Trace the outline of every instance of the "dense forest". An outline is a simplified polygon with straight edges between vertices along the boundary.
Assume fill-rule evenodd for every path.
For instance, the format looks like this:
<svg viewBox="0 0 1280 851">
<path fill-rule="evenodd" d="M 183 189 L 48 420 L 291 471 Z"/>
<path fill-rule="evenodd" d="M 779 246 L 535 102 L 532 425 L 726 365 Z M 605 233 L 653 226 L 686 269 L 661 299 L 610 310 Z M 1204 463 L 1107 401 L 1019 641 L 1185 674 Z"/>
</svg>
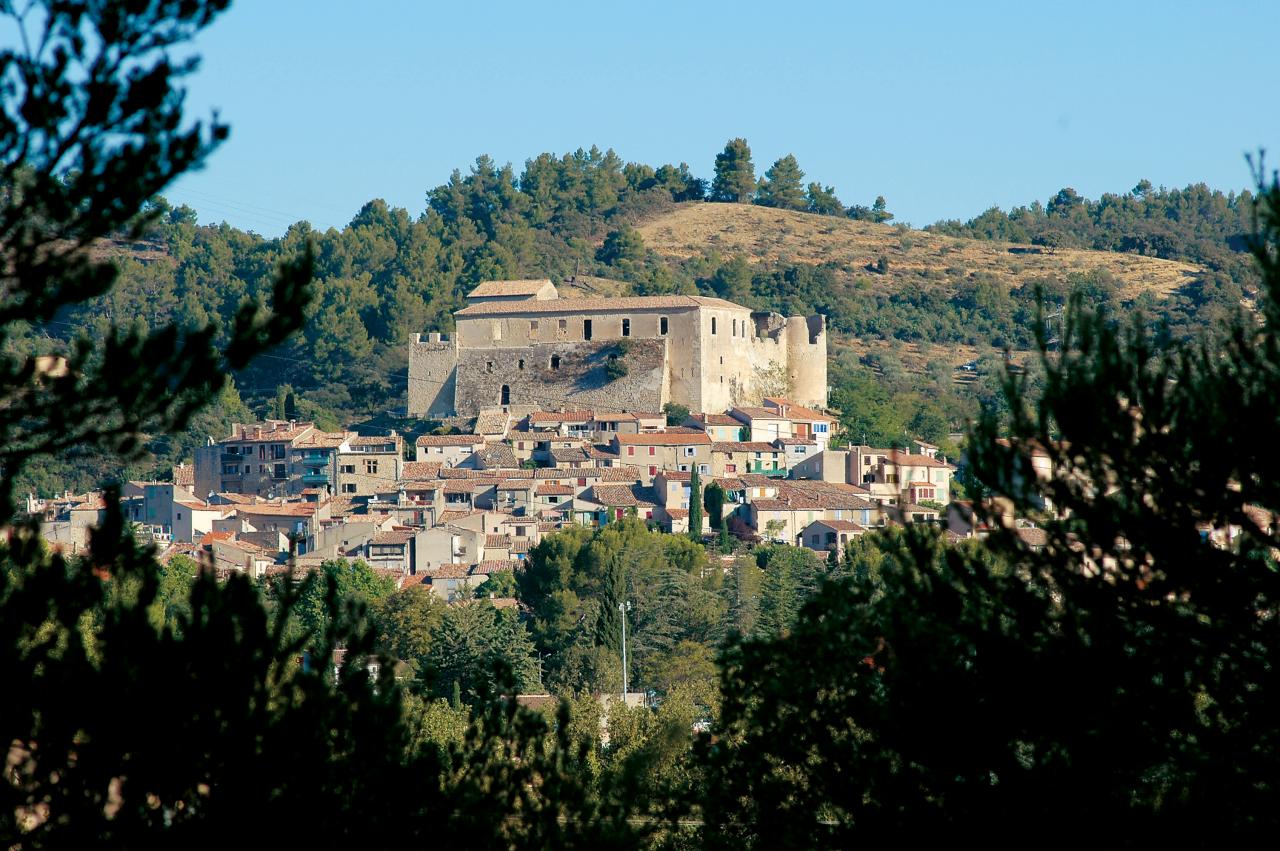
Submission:
<svg viewBox="0 0 1280 851">
<path fill-rule="evenodd" d="M 119 283 L 108 295 L 61 311 L 53 321 L 9 338 L 11 351 L 106 334 L 111 322 L 126 322 L 141 331 L 175 320 L 195 326 L 215 319 L 226 329 L 241 299 L 265 296 L 276 267 L 314 245 L 316 291 L 302 331 L 234 377 L 234 385 L 180 437 L 155 440 L 148 459 L 115 471 L 107 459 L 67 457 L 28 470 L 21 486 L 38 491 L 91 487 L 105 474 L 156 476 L 234 420 L 271 414 L 310 418 L 332 429 L 403 407 L 407 342 L 415 332 L 448 328 L 468 289 L 483 279 L 585 275 L 623 281 L 625 293 L 712 293 L 760 309 L 825 313 L 834 332 L 833 404 L 846 414 L 852 434 L 879 442 L 900 442 L 912 435 L 943 443 L 985 402 L 998 405 L 998 370 L 990 368 L 975 385 L 953 386 L 943 349 L 962 343 L 986 352 L 980 363 L 995 366 L 1000 350 L 1030 348 L 1039 297 L 1052 309 L 1079 292 L 1087 304 L 1120 315 L 1140 309 L 1177 337 L 1189 337 L 1248 301 L 1256 285 L 1242 243 L 1253 211 L 1250 193 L 1224 194 L 1199 185 L 1180 190 L 1153 189 L 1145 180 L 1131 192 L 1090 201 L 1065 188 L 1048 202 L 1010 211 L 990 210 L 967 223 L 941 222 L 932 229 L 972 239 L 998 239 L 1042 247 L 1087 247 L 1195 261 L 1208 271 L 1168 298 L 1122 296 L 1121 282 L 1101 269 L 1026 280 L 1013 288 L 976 274 L 958 286 L 913 286 L 889 291 L 875 286 L 875 268 L 848 281 L 829 265 L 793 263 L 757 264 L 709 248 L 699 257 L 674 260 L 648 249 L 633 226 L 684 203 L 750 203 L 873 222 L 892 219 L 881 196 L 868 206 L 842 204 L 832 187 L 808 183 L 793 156 L 783 157 L 757 179 L 746 140 L 734 139 L 716 159 L 712 181 L 696 177 L 687 163 L 650 167 L 593 147 L 563 155 L 539 154 L 517 170 L 484 157 L 425 193 L 426 210 L 416 215 L 374 199 L 343 228 L 317 232 L 303 221 L 273 240 L 226 225 L 200 226 L 196 211 L 155 198 L 150 209 L 160 215 L 142 239 L 99 245 L 121 268 Z M 868 363 L 848 356 L 837 344 L 846 336 L 939 346 L 939 355 L 922 372 L 897 369 L 893 351 Z"/>
</svg>

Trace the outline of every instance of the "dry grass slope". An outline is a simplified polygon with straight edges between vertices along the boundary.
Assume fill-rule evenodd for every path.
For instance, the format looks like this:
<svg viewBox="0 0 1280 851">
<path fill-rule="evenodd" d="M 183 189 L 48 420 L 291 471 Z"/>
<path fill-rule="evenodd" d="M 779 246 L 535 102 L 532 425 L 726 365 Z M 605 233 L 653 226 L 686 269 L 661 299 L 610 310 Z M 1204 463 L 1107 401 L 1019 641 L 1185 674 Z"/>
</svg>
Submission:
<svg viewBox="0 0 1280 851">
<path fill-rule="evenodd" d="M 691 202 L 637 226 L 647 246 L 662 255 L 678 258 L 700 256 L 712 249 L 727 257 L 740 253 L 754 263 L 833 263 L 851 275 L 864 275 L 864 269 L 884 256 L 890 262 L 888 275 L 867 274 L 874 283 L 887 289 L 930 282 L 956 288 L 974 274 L 988 274 L 1013 288 L 1033 279 L 1106 269 L 1123 282 L 1126 296 L 1149 290 L 1164 297 L 1203 271 L 1197 265 L 1129 254 L 1073 249 L 1040 249 L 1007 243 L 962 239 L 892 226 L 747 205 Z"/>
</svg>

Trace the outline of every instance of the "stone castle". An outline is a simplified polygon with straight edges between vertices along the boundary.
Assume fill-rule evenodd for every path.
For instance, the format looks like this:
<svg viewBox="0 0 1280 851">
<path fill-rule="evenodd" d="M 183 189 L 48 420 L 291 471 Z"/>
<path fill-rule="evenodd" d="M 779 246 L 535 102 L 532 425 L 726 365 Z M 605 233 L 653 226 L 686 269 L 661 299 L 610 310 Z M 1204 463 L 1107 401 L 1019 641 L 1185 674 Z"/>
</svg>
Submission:
<svg viewBox="0 0 1280 851">
<path fill-rule="evenodd" d="M 827 400 L 826 326 L 822 315 L 789 317 L 752 310 L 719 298 L 679 295 L 606 298 L 562 298 L 550 280 L 486 281 L 467 294 L 468 305 L 455 313 L 455 332 L 421 334 L 409 345 L 408 414 L 434 417 L 473 415 L 496 406 L 658 411 L 669 401 L 696 411 L 721 412 L 735 405 L 755 404 L 764 396 L 784 396 L 804 406 L 825 407 Z"/>
</svg>

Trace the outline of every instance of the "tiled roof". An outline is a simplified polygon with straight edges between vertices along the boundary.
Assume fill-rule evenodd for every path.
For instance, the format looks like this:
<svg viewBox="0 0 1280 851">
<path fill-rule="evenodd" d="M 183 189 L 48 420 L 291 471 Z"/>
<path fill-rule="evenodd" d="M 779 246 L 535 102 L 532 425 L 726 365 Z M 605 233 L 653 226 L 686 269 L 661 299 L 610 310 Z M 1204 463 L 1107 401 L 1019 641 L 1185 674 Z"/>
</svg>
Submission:
<svg viewBox="0 0 1280 851">
<path fill-rule="evenodd" d="M 510 537 L 506 535 L 494 534 L 490 534 L 486 536 L 485 546 L 489 548 L 502 548 L 509 547 L 511 542 Z"/>
<path fill-rule="evenodd" d="M 468 572 L 472 575 L 491 575 L 495 573 L 507 571 L 514 571 L 516 562 L 509 560 L 487 560 L 479 562 Z"/>
<path fill-rule="evenodd" d="M 635 434 L 619 434 L 614 437 L 620 445 L 711 445 L 711 440 L 705 432 L 700 432 L 688 433 L 658 432 Z"/>
<path fill-rule="evenodd" d="M 497 280 L 483 281 L 470 291 L 466 297 L 471 298 L 515 296 L 531 296 L 536 294 L 552 282 L 548 279 L 520 279 L 518 280 Z"/>
<path fill-rule="evenodd" d="M 584 462 L 591 459 L 588 453 L 583 447 L 574 447 L 572 448 L 563 448 L 550 450 L 551 458 L 558 463 Z"/>
<path fill-rule="evenodd" d="M 848 520 L 838 519 L 840 520 L 816 520 L 813 525 L 821 525 L 839 531 L 859 532 L 864 532 L 865 528 L 858 524 Z"/>
<path fill-rule="evenodd" d="M 794 420 L 835 422 L 834 418 L 781 397 L 766 397 L 764 401 L 767 407 L 779 408 L 786 406 L 786 418 Z"/>
<path fill-rule="evenodd" d="M 598 411 L 594 413 L 593 420 L 601 422 L 612 422 L 635 421 L 637 418 L 634 413 L 626 412 L 604 412 Z"/>
<path fill-rule="evenodd" d="M 173 483 L 180 486 L 193 487 L 195 471 L 193 466 L 187 465 L 181 465 L 172 467 L 172 473 Z"/>
<path fill-rule="evenodd" d="M 621 506 L 634 506 L 640 504 L 631 486 L 623 485 L 595 485 L 591 491 L 593 501 L 597 502 L 603 505 L 614 507 Z"/>
<path fill-rule="evenodd" d="M 284 504 L 274 503 L 257 503 L 253 504 L 236 506 L 239 513 L 268 516 L 293 516 L 302 517 L 314 515 L 317 507 L 315 503 L 288 503 Z"/>
<path fill-rule="evenodd" d="M 595 472 L 599 473 L 600 482 L 637 482 L 641 477 L 641 473 L 638 467 L 627 465 L 617 467 L 598 468 Z M 586 473 L 590 471 L 577 471 Z"/>
<path fill-rule="evenodd" d="M 710 451 L 720 453 L 745 452 L 766 452 L 773 453 L 780 452 L 779 448 L 770 443 L 758 441 L 754 442 L 714 442 Z"/>
<path fill-rule="evenodd" d="M 546 483 L 538 485 L 534 494 L 541 496 L 572 496 L 574 492 L 574 488 L 570 486 Z"/>
<path fill-rule="evenodd" d="M 488 445 L 477 453 L 479 460 L 489 469 L 516 466 L 517 460 L 510 446 L 500 443 Z"/>
<path fill-rule="evenodd" d="M 348 432 L 340 432 L 330 433 L 317 431 L 306 436 L 294 445 L 298 448 L 336 448 L 346 441 L 352 434 Z"/>
<path fill-rule="evenodd" d="M 547 424 L 573 422 L 587 423 L 596 415 L 592 410 L 583 409 L 577 410 L 553 412 L 535 411 L 530 413 L 527 418 L 530 424 Z"/>
<path fill-rule="evenodd" d="M 1016 534 L 1026 545 L 1033 547 L 1043 547 L 1047 543 L 1048 537 L 1046 531 L 1040 528 L 1023 527 L 1016 530 Z"/>
<path fill-rule="evenodd" d="M 413 481 L 423 481 L 437 478 L 442 465 L 440 462 L 405 462 L 402 466 L 402 479 Z"/>
<path fill-rule="evenodd" d="M 656 473 L 668 481 L 673 481 L 690 482 L 692 477 L 691 471 L 684 471 L 660 470 Z"/>
<path fill-rule="evenodd" d="M 497 490 L 515 490 L 524 491 L 531 490 L 534 486 L 532 481 L 528 479 L 504 479 L 496 486 Z"/>
<path fill-rule="evenodd" d="M 747 406 L 735 406 L 730 413 L 740 420 L 744 417 L 748 419 L 776 419 L 781 420 L 786 419 L 776 410 L 770 408 Z"/>
<path fill-rule="evenodd" d="M 501 411 L 487 411 L 479 413 L 474 426 L 475 433 L 487 435 L 505 435 L 510 425 L 510 415 Z"/>
<path fill-rule="evenodd" d="M 790 438 L 777 438 L 774 442 L 779 445 L 785 446 L 794 445 L 816 445 L 817 441 L 807 438 L 799 438 L 794 437 Z"/>
<path fill-rule="evenodd" d="M 451 563 L 449 564 L 443 564 L 428 570 L 424 581 L 428 582 L 438 579 L 446 579 L 451 578 L 455 579 L 464 578 L 469 574 L 469 566 L 464 564 Z"/>
<path fill-rule="evenodd" d="M 561 298 L 538 301 L 498 302 L 474 304 L 455 312 L 455 316 L 463 317 L 533 313 L 584 313 L 588 312 L 660 309 L 689 309 L 703 307 L 710 307 L 747 311 L 745 307 L 717 298 L 699 296 L 667 295 L 608 298 Z"/>
<path fill-rule="evenodd" d="M 391 531 L 377 532 L 371 540 L 371 544 L 380 545 L 402 545 L 407 543 L 414 538 L 415 533 L 410 530 L 395 530 Z"/>
<path fill-rule="evenodd" d="M 362 436 L 358 435 L 351 438 L 349 442 L 351 446 L 389 446 L 393 448 L 388 451 L 394 451 L 395 444 L 401 440 L 398 436 Z"/>
<path fill-rule="evenodd" d="M 718 413 L 703 413 L 701 414 L 693 414 L 689 419 L 702 425 L 721 426 L 741 426 L 740 421 L 726 414 Z"/>
<path fill-rule="evenodd" d="M 664 509 L 668 516 L 674 519 L 686 519 L 689 514 L 689 509 L 669 508 Z"/>
<path fill-rule="evenodd" d="M 955 469 L 945 461 L 928 456 L 901 452 L 891 452 L 885 461 L 901 466 L 919 466 Z"/>
<path fill-rule="evenodd" d="M 473 446 L 484 443 L 483 436 L 476 434 L 466 434 L 462 435 L 421 435 L 415 441 L 415 446 Z"/>
</svg>

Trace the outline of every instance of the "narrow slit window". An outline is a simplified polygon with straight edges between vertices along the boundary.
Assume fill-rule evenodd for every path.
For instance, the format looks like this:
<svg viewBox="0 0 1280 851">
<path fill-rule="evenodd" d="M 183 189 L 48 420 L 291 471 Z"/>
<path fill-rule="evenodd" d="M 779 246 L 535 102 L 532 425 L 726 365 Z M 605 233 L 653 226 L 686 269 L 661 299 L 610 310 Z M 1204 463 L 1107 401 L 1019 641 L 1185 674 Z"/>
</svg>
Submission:
<svg viewBox="0 0 1280 851">
<path fill-rule="evenodd" d="M 583 319 L 583 338 L 588 341 L 592 339 L 592 320 L 588 319 Z"/>
<path fill-rule="evenodd" d="M 668 334 L 668 319 L 665 315 L 659 318 L 659 331 L 660 335 L 664 336 Z"/>
<path fill-rule="evenodd" d="M 710 331 L 712 335 L 716 335 L 717 331 L 717 318 L 713 316 L 711 319 Z"/>
<path fill-rule="evenodd" d="M 631 328 L 630 319 L 624 317 L 621 321 L 621 335 L 624 337 L 629 337 Z"/>
<path fill-rule="evenodd" d="M 502 385 L 500 395 L 500 404 L 505 406 L 510 404 L 510 389 L 509 385 Z"/>
<path fill-rule="evenodd" d="M 560 367 L 560 358 L 557 354 L 550 357 L 550 368 L 553 370 L 558 370 Z"/>
</svg>

